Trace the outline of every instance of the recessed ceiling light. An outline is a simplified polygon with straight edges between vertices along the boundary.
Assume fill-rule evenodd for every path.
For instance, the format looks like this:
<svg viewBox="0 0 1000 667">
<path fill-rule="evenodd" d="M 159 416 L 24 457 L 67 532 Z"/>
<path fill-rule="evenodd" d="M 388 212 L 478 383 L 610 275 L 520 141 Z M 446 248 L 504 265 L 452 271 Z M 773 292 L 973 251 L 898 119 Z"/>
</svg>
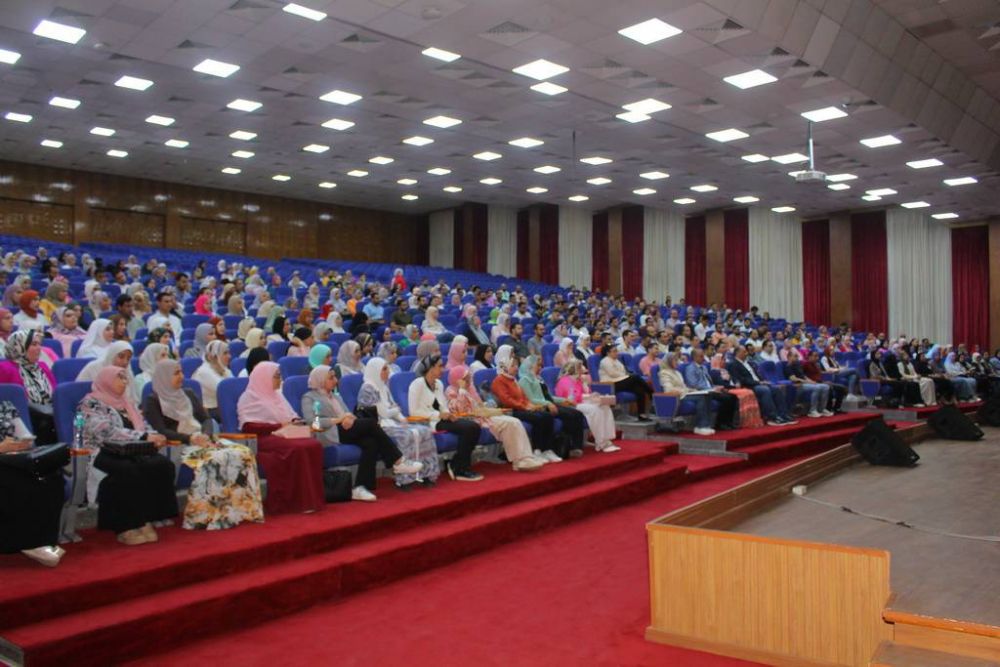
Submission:
<svg viewBox="0 0 1000 667">
<path fill-rule="evenodd" d="M 176 122 L 174 118 L 154 114 L 149 116 L 144 121 L 151 124 L 155 124 L 163 126 L 169 126 Z"/>
<path fill-rule="evenodd" d="M 490 161 L 498 159 L 503 156 L 501 154 L 490 151 L 484 151 L 473 155 L 474 158 L 485 161 Z"/>
<path fill-rule="evenodd" d="M 801 116 L 813 122 L 821 122 L 846 117 L 848 114 L 840 108 L 831 106 L 801 113 Z"/>
<path fill-rule="evenodd" d="M 0 63 L 10 64 L 14 64 L 21 58 L 21 54 L 17 52 L 4 49 L 0 49 Z"/>
<path fill-rule="evenodd" d="M 883 198 L 881 196 L 869 194 L 865 194 L 867 195 L 862 196 L 862 199 L 866 201 L 879 201 Z"/>
<path fill-rule="evenodd" d="M 301 149 L 304 151 L 319 154 L 323 153 L 329 150 L 330 146 L 318 144 L 313 143 L 305 146 Z"/>
<path fill-rule="evenodd" d="M 535 172 L 543 174 L 550 174 L 560 172 L 561 168 L 551 165 L 545 165 L 538 167 L 534 168 Z"/>
<path fill-rule="evenodd" d="M 434 140 L 426 137 L 418 136 L 413 136 L 406 139 L 402 140 L 402 144 L 403 143 L 416 146 L 424 146 L 434 142 Z"/>
<path fill-rule="evenodd" d="M 528 137 L 524 137 L 507 142 L 511 145 L 524 148 L 530 148 L 539 146 L 544 144 L 544 141 Z"/>
<path fill-rule="evenodd" d="M 759 69 L 755 69 L 743 73 L 724 77 L 724 81 L 740 89 L 747 89 L 777 81 L 777 78 Z"/>
<path fill-rule="evenodd" d="M 290 176 L 285 174 L 276 174 L 272 176 L 272 180 L 282 182 L 286 182 L 292 179 Z"/>
<path fill-rule="evenodd" d="M 249 141 L 257 137 L 257 134 L 249 131 L 241 130 L 237 130 L 229 134 L 229 137 L 235 139 L 245 141 Z"/>
<path fill-rule="evenodd" d="M 401 196 L 401 199 L 409 201 L 419 200 L 419 196 L 411 193 L 408 193 Z"/>
<path fill-rule="evenodd" d="M 734 128 L 727 129 L 708 133 L 705 136 L 716 141 L 724 143 L 749 137 L 749 134 Z"/>
<path fill-rule="evenodd" d="M 541 81 L 569 71 L 569 68 L 557 64 L 543 59 L 540 59 L 512 69 L 513 72 L 519 74 Z"/>
<path fill-rule="evenodd" d="M 612 159 L 600 156 L 593 156 L 589 157 L 581 158 L 579 162 L 594 166 L 601 165 L 610 163 L 613 161 Z"/>
<path fill-rule="evenodd" d="M 750 195 L 746 195 L 748 196 L 744 196 L 734 197 L 733 201 L 744 204 L 758 202 L 760 198 Z"/>
<path fill-rule="evenodd" d="M 492 186 L 493 185 L 497 185 L 503 182 L 501 179 L 494 177 L 487 177 L 480 180 L 480 183 Z"/>
<path fill-rule="evenodd" d="M 848 181 L 854 180 L 858 178 L 856 175 L 848 173 L 842 173 L 838 174 L 828 175 L 826 180 L 833 183 Z"/>
<path fill-rule="evenodd" d="M 61 96 L 55 96 L 50 99 L 49 104 L 53 106 L 69 109 L 75 109 L 80 106 L 81 102 L 77 99 L 60 97 Z"/>
<path fill-rule="evenodd" d="M 637 42 L 644 45 L 648 45 L 667 38 L 680 34 L 681 30 L 657 18 L 653 18 L 648 20 L 619 30 L 618 33 Z"/>
<path fill-rule="evenodd" d="M 533 194 L 541 194 L 547 192 L 547 188 L 542 187 L 538 186 L 532 186 L 534 187 L 527 188 L 526 191 Z"/>
<path fill-rule="evenodd" d="M 363 98 L 362 96 L 338 89 L 329 92 L 319 98 L 320 100 L 343 105 L 349 105 Z"/>
<path fill-rule="evenodd" d="M 587 183 L 594 185 L 604 185 L 612 182 L 612 179 L 604 177 L 596 177 L 587 180 Z"/>
<path fill-rule="evenodd" d="M 640 188 L 633 190 L 633 194 L 643 196 L 655 194 L 657 192 L 654 188 L 643 187 L 645 188 Z"/>
<path fill-rule="evenodd" d="M 446 175 L 451 173 L 450 169 L 440 167 L 436 167 L 428 170 L 427 169 L 427 173 L 440 176 Z"/>
<path fill-rule="evenodd" d="M 532 90 L 551 96 L 557 95 L 568 91 L 568 88 L 559 85 L 554 83 L 545 81 L 529 86 Z"/>
<path fill-rule="evenodd" d="M 226 167 L 221 169 L 222 173 L 230 175 L 236 175 L 241 173 L 241 169 L 233 167 Z"/>
<path fill-rule="evenodd" d="M 381 165 L 385 165 L 393 163 L 394 159 L 390 157 L 384 156 L 376 156 L 369 159 L 369 162 L 374 164 Z"/>
<path fill-rule="evenodd" d="M 155 83 L 153 81 L 136 77 L 126 75 L 119 78 L 114 84 L 115 86 L 140 91 L 145 91 Z"/>
<path fill-rule="evenodd" d="M 238 98 L 227 104 L 227 108 L 247 112 L 252 112 L 262 107 L 262 103 L 255 101 Z"/>
<path fill-rule="evenodd" d="M 930 206 L 929 202 L 921 201 L 912 201 L 910 202 L 901 203 L 900 205 L 904 208 L 910 209 L 925 208 Z"/>
<path fill-rule="evenodd" d="M 232 156 L 237 158 L 246 159 L 252 158 L 255 154 L 254 152 L 242 150 L 238 150 L 231 153 Z"/>
<path fill-rule="evenodd" d="M 628 111 L 646 115 L 673 108 L 670 104 L 651 98 L 646 99 L 623 105 L 623 108 Z"/>
<path fill-rule="evenodd" d="M 773 212 L 780 213 L 790 213 L 796 210 L 793 206 L 778 206 L 771 209 Z"/>
<path fill-rule="evenodd" d="M 943 183 L 946 185 L 954 187 L 954 186 L 958 186 L 978 183 L 978 180 L 974 177 L 957 177 L 959 178 L 944 179 Z"/>
<path fill-rule="evenodd" d="M 788 176 L 794 178 L 796 178 L 801 174 L 805 173 L 804 170 L 794 170 L 796 171 L 792 171 L 788 172 Z"/>
<path fill-rule="evenodd" d="M 780 164 L 791 164 L 808 160 L 808 156 L 798 153 L 791 153 L 772 157 L 772 160 Z"/>
<path fill-rule="evenodd" d="M 460 54 L 435 47 L 428 47 L 421 52 L 423 55 L 446 62 L 451 62 L 460 58 Z"/>
<path fill-rule="evenodd" d="M 834 183 L 827 186 L 829 190 L 840 191 L 850 189 L 851 186 L 845 183 Z"/>
<path fill-rule="evenodd" d="M 5 119 L 16 122 L 26 123 L 30 122 L 33 118 L 31 115 L 14 112 L 9 112 L 5 114 Z"/>
<path fill-rule="evenodd" d="M 925 159 L 906 162 L 907 166 L 916 169 L 921 169 L 940 166 L 943 166 L 944 163 L 938 159 L 934 158 Z"/>
<path fill-rule="evenodd" d="M 106 154 L 111 157 L 120 158 L 124 158 L 128 156 L 128 152 L 123 150 L 115 149 L 109 149 Z"/>
<path fill-rule="evenodd" d="M 89 133 L 100 136 L 109 137 L 114 135 L 116 131 L 110 128 L 100 127 L 99 126 L 91 129 Z"/>
<path fill-rule="evenodd" d="M 892 135 L 881 135 L 883 136 L 874 137 L 860 140 L 860 143 L 870 148 L 876 148 L 900 144 L 901 140 Z"/>
<path fill-rule="evenodd" d="M 175 139 L 170 139 L 165 142 L 166 146 L 174 148 L 186 148 L 189 144 L 189 142 L 185 140 Z"/>
<path fill-rule="evenodd" d="M 60 148 L 63 146 L 63 142 L 57 140 L 43 139 L 40 143 L 41 146 L 49 148 Z"/>
<path fill-rule="evenodd" d="M 429 125 L 443 129 L 449 128 L 462 123 L 462 121 L 458 119 L 442 115 L 438 115 L 423 121 L 423 123 Z"/>
<path fill-rule="evenodd" d="M 955 219 L 959 217 L 959 215 L 953 212 L 944 212 L 942 213 L 932 214 L 932 218 L 940 220 Z"/>
<path fill-rule="evenodd" d="M 696 199 L 685 197 L 679 198 L 673 200 L 674 203 L 681 205 L 686 205 L 696 203 Z"/>
<path fill-rule="evenodd" d="M 741 159 L 748 162 L 753 163 L 757 163 L 770 160 L 771 158 L 762 154 L 756 153 L 742 156 Z"/>
<path fill-rule="evenodd" d="M 398 185 L 399 184 L 408 186 L 417 184 L 418 180 L 411 178 L 403 178 L 397 180 Z"/>
<path fill-rule="evenodd" d="M 457 193 L 462 191 L 462 188 L 458 186 L 445 186 L 442 190 L 451 193 Z"/>
<path fill-rule="evenodd" d="M 691 186 L 691 191 L 702 192 L 710 192 L 718 190 L 718 187 L 713 185 L 707 184 L 701 184 L 699 185 Z"/>
<path fill-rule="evenodd" d="M 358 169 L 353 170 L 349 171 L 348 170 L 347 175 L 357 178 L 365 177 L 370 173 L 364 170 Z"/>
<path fill-rule="evenodd" d="M 891 188 L 882 188 L 878 189 L 874 189 L 866 191 L 866 194 L 882 197 L 898 194 L 897 191 Z"/>
<path fill-rule="evenodd" d="M 578 202 L 588 201 L 589 197 L 585 195 L 573 195 L 567 198 L 569 201 Z"/>
<path fill-rule="evenodd" d="M 193 68 L 194 71 L 224 78 L 228 77 L 240 69 L 240 66 L 233 64 L 211 59 L 205 59 Z"/>
<path fill-rule="evenodd" d="M 71 44 L 76 44 L 87 32 L 82 29 L 47 20 L 43 20 L 33 29 L 33 34 Z"/>
<path fill-rule="evenodd" d="M 283 7 L 283 11 L 292 14 L 315 21 L 320 21 L 326 18 L 327 14 L 323 12 L 294 3 L 288 3 Z"/>
<path fill-rule="evenodd" d="M 326 189 L 331 189 L 337 187 L 337 184 L 333 182 L 327 181 L 323 181 L 318 184 L 319 187 Z"/>
<path fill-rule="evenodd" d="M 631 111 L 616 114 L 616 118 L 632 123 L 636 123 L 646 121 L 651 119 L 651 116 L 642 113 Z"/>
<path fill-rule="evenodd" d="M 658 180 L 662 179 L 669 178 L 669 174 L 665 172 L 659 171 L 649 171 L 649 172 L 640 173 L 640 177 L 645 179 L 652 180 Z"/>
<path fill-rule="evenodd" d="M 322 124 L 322 127 L 339 131 L 343 131 L 352 127 L 356 124 L 353 122 L 336 118 L 332 118 Z"/>
</svg>

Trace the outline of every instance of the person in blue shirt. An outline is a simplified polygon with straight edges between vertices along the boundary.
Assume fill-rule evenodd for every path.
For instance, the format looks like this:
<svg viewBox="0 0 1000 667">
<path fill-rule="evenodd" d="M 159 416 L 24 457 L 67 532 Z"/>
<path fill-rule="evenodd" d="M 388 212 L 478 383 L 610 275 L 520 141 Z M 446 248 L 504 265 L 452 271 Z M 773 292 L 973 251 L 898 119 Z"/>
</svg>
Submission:
<svg viewBox="0 0 1000 667">
<path fill-rule="evenodd" d="M 713 404 L 716 411 L 715 424 L 714 428 L 718 430 L 730 430 L 734 428 L 734 420 L 738 411 L 738 401 L 737 397 L 728 393 L 721 387 L 716 387 L 713 383 L 709 370 L 705 362 L 704 351 L 700 348 L 693 348 L 691 360 L 685 369 L 684 380 L 686 385 L 696 391 L 705 391 L 709 400 L 699 401 L 696 416 L 697 433 L 708 435 L 705 431 L 712 431 L 709 409 L 709 403 Z"/>
<path fill-rule="evenodd" d="M 368 319 L 369 326 L 373 328 L 384 324 L 384 307 L 380 304 L 381 299 L 377 292 L 373 292 L 369 302 L 363 307 L 363 311 Z"/>
</svg>

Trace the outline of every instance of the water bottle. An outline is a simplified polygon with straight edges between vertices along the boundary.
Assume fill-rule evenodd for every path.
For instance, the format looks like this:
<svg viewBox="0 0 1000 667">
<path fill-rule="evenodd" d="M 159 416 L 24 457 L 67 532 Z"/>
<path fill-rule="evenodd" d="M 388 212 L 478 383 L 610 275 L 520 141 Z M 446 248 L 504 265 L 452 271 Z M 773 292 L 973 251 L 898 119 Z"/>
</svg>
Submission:
<svg viewBox="0 0 1000 667">
<path fill-rule="evenodd" d="M 321 426 L 320 417 L 321 404 L 319 400 L 315 400 L 313 405 L 314 411 L 314 417 L 312 423 L 311 429 L 315 432 L 320 432 L 323 430 Z"/>
<path fill-rule="evenodd" d="M 82 411 L 78 410 L 75 414 L 73 422 L 73 448 L 78 449 L 84 449 L 84 433 L 85 419 Z"/>
</svg>

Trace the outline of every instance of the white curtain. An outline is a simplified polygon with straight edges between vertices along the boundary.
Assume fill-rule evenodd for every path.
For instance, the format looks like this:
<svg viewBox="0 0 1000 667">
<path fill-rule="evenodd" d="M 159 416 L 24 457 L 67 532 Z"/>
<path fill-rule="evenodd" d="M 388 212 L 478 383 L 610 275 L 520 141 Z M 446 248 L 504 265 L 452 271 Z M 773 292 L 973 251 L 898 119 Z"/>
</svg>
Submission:
<svg viewBox="0 0 1000 667">
<path fill-rule="evenodd" d="M 804 314 L 803 295 L 802 248 L 801 220 L 792 215 L 775 213 L 765 208 L 751 207 L 749 211 L 749 288 L 750 304 L 770 313 L 774 317 L 784 318 L 790 321 L 802 321 Z"/>
<path fill-rule="evenodd" d="M 431 213 L 429 219 L 429 265 L 445 268 L 453 268 L 454 262 L 454 208 Z"/>
<path fill-rule="evenodd" d="M 558 238 L 559 284 L 563 286 L 590 287 L 592 280 L 592 211 L 572 206 L 559 206 L 559 234 Z"/>
<path fill-rule="evenodd" d="M 646 299 L 662 303 L 666 295 L 670 295 L 674 303 L 684 296 L 685 282 L 685 236 L 686 222 L 683 216 L 673 211 L 646 207 L 644 211 L 643 286 L 643 293 Z"/>
<path fill-rule="evenodd" d="M 488 209 L 488 229 L 487 272 L 511 277 L 516 275 L 517 267 L 517 209 L 490 205 Z"/>
<path fill-rule="evenodd" d="M 889 336 L 893 337 L 904 335 L 910 338 L 928 338 L 935 342 L 950 342 L 952 335 L 952 303 L 951 234 L 949 226 L 934 221 L 920 211 L 895 208 L 887 210 L 886 227 L 888 282 Z"/>
</svg>

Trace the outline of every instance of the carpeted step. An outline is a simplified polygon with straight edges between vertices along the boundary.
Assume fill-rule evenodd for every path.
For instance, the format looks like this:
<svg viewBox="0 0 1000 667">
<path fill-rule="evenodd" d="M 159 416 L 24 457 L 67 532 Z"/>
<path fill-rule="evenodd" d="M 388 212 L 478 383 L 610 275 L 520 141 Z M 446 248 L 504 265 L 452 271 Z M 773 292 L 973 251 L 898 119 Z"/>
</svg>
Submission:
<svg viewBox="0 0 1000 667">
<path fill-rule="evenodd" d="M 815 435 L 808 435 L 780 440 L 775 442 L 742 447 L 738 451 L 747 454 L 750 461 L 755 464 L 793 457 L 818 453 L 846 443 L 859 431 L 855 428 L 844 428 Z"/>
<path fill-rule="evenodd" d="M 539 530 L 562 525 L 663 492 L 686 482 L 686 466 L 667 461 L 560 491 L 418 527 L 327 552 L 204 581 L 5 631 L 5 639 L 22 650 L 26 667 L 45 665 L 103 665 L 175 648 L 192 639 L 248 626 L 285 615 L 322 601 L 348 595 L 447 564 Z"/>
<path fill-rule="evenodd" d="M 740 429 L 733 431 L 718 432 L 711 436 L 699 436 L 692 434 L 684 434 L 685 439 L 725 440 L 727 450 L 742 449 L 755 445 L 766 444 L 779 439 L 783 440 L 817 434 L 824 434 L 834 430 L 850 428 L 860 430 L 868 421 L 878 418 L 876 414 L 868 412 L 853 412 L 822 418 L 799 418 L 797 424 L 786 426 L 768 426 L 752 429 Z"/>
<path fill-rule="evenodd" d="M 21 556 L 6 556 L 5 584 L 0 593 L 0 634 L 15 624 L 26 624 L 165 590 L 329 551 L 436 522 L 450 520 L 580 486 L 658 464 L 676 447 L 662 442 L 624 442 L 622 452 L 604 455 L 589 449 L 584 457 L 529 473 L 514 473 L 509 466 L 479 465 L 487 480 L 473 484 L 442 480 L 436 489 L 400 492 L 387 480 L 382 480 L 379 502 L 330 505 L 317 514 L 276 517 L 272 523 L 242 526 L 231 531 L 205 532 L 163 529 L 160 543 L 130 549 L 116 544 L 111 534 L 94 531 L 87 532 L 84 542 L 67 546 L 68 553 L 56 573 L 36 567 Z"/>
</svg>

